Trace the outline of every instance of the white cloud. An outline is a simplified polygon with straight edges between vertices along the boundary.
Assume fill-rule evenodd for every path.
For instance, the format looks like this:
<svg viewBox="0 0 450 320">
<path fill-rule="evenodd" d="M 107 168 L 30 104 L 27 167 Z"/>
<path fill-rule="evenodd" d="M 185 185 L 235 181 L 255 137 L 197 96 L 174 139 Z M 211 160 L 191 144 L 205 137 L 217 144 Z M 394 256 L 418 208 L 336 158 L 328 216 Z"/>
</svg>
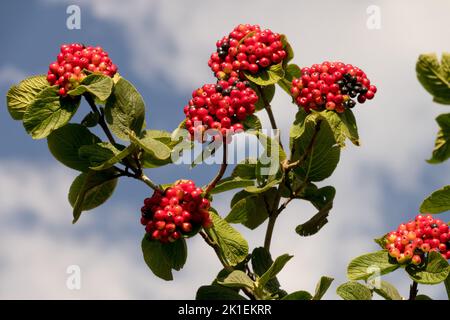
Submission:
<svg viewBox="0 0 450 320">
<path fill-rule="evenodd" d="M 23 71 L 19 69 L 14 66 L 6 64 L 0 67 L 0 86 L 9 86 L 22 80 L 26 77 L 26 75 Z"/>
<path fill-rule="evenodd" d="M 153 85 L 163 82 L 184 93 L 204 83 L 213 81 L 207 62 L 217 40 L 240 22 L 260 23 L 277 31 L 287 34 L 296 54 L 295 62 L 301 65 L 307 65 L 329 59 L 343 60 L 361 66 L 380 88 L 376 99 L 357 109 L 357 116 L 363 145 L 351 160 L 356 165 L 369 165 L 381 170 L 387 170 L 389 175 L 398 175 L 394 186 L 408 190 L 417 184 L 422 162 L 429 155 L 435 134 L 434 117 L 440 110 L 432 104 L 430 97 L 420 86 L 415 78 L 414 65 L 419 53 L 445 50 L 445 45 L 438 31 L 449 28 L 445 14 L 448 10 L 435 10 L 433 6 L 415 4 L 405 1 L 379 1 L 382 29 L 369 31 L 366 27 L 367 14 L 366 9 L 372 2 L 327 2 L 325 7 L 322 2 L 304 4 L 298 1 L 286 1 L 283 6 L 273 7 L 273 1 L 250 1 L 240 2 L 230 1 L 221 3 L 200 1 L 181 2 L 173 1 L 100 1 L 81 1 L 79 3 L 82 10 L 88 9 L 96 18 L 117 24 L 127 45 L 134 71 Z M 295 108 L 289 102 L 289 97 L 275 98 L 274 106 L 282 128 L 289 128 L 295 113 Z M 450 9 L 450 3 L 439 0 L 439 7 Z M 399 24 L 399 13 L 404 19 Z M 416 23 L 425 19 L 427 23 Z M 415 37 L 406 37 L 410 33 Z"/>
<path fill-rule="evenodd" d="M 0 161 L 0 205 L 1 209 L 0 224 L 0 298 L 7 299 L 152 299 L 177 297 L 191 299 L 195 296 L 195 288 L 212 280 L 219 266 L 209 249 L 199 238 L 190 240 L 190 249 L 189 260 L 184 270 L 175 274 L 176 282 L 167 283 L 154 277 L 145 265 L 141 255 L 139 238 L 143 235 L 143 230 L 137 220 L 138 214 L 128 214 L 135 212 L 137 208 L 115 205 L 113 210 L 101 208 L 95 210 L 95 216 L 108 216 L 108 223 L 112 225 L 133 224 L 135 233 L 128 237 L 121 235 L 113 235 L 121 241 L 111 239 L 111 235 L 101 229 L 99 224 L 104 222 L 87 214 L 76 226 L 71 225 L 71 209 L 66 199 L 66 194 L 73 176 L 66 168 L 44 164 L 34 164 L 23 161 Z M 67 277 L 66 270 L 69 265 L 78 265 L 81 269 L 81 290 L 68 290 L 66 286 Z M 88 233 L 82 231 L 89 226 L 94 226 Z M 204 263 L 198 264 L 201 259 Z"/>
</svg>

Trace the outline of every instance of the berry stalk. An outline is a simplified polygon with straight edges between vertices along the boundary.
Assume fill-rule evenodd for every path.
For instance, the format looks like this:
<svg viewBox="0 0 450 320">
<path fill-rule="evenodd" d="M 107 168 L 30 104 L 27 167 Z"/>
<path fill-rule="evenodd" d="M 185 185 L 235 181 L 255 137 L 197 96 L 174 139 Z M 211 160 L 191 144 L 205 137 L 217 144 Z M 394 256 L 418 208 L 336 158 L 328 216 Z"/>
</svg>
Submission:
<svg viewBox="0 0 450 320">
<path fill-rule="evenodd" d="M 414 280 L 410 287 L 409 300 L 415 300 L 417 296 L 418 292 L 418 283 L 415 281 Z"/>
<path fill-rule="evenodd" d="M 220 181 L 224 174 L 226 170 L 227 166 L 227 137 L 223 135 L 223 143 L 222 141 L 223 147 L 223 154 L 222 163 L 218 173 L 215 177 L 208 185 L 205 191 L 205 195 L 208 195 L 214 188 L 219 181 Z"/>
<path fill-rule="evenodd" d="M 99 124 L 103 130 L 109 141 L 114 145 L 116 144 L 115 140 L 110 130 L 109 129 L 107 124 L 105 120 L 103 112 L 100 112 L 95 103 L 94 99 L 91 94 L 87 93 L 83 95 L 90 106 L 93 112 L 97 114 L 99 120 Z"/>
</svg>

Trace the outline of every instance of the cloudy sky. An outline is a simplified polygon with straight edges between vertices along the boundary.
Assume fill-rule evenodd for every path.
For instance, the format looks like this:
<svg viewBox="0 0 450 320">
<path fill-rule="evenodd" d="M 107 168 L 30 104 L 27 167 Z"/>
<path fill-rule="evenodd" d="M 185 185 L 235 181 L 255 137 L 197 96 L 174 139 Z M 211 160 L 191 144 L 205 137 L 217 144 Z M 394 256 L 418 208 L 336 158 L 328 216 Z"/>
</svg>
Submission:
<svg viewBox="0 0 450 320">
<path fill-rule="evenodd" d="M 303 290 L 312 291 L 321 275 L 335 276 L 336 280 L 326 297 L 334 299 L 336 286 L 345 280 L 346 265 L 351 258 L 377 248 L 372 239 L 397 226 L 400 222 L 414 217 L 423 198 L 432 191 L 448 183 L 450 179 L 449 163 L 433 166 L 424 161 L 430 154 L 437 128 L 433 119 L 447 107 L 434 104 L 415 78 L 415 63 L 419 53 L 448 51 L 450 2 L 444 0 L 426 1 L 282 1 L 185 1 L 4 1 L 0 13 L 0 35 L 2 42 L 0 65 L 0 92 L 5 96 L 9 86 L 27 76 L 46 72 L 48 64 L 53 61 L 61 43 L 78 42 L 104 46 L 120 69 L 121 74 L 135 84 L 144 97 L 148 108 L 147 123 L 150 128 L 172 130 L 183 118 L 182 108 L 193 89 L 214 80 L 206 62 L 215 47 L 215 42 L 239 23 L 258 24 L 287 35 L 296 53 L 295 62 L 303 67 L 326 60 L 340 60 L 360 66 L 378 87 L 377 99 L 356 108 L 362 147 L 348 145 L 342 153 L 340 164 L 334 175 L 323 183 L 337 187 L 337 194 L 330 221 L 319 234 L 309 238 L 299 238 L 294 231 L 295 226 L 309 218 L 315 212 L 310 205 L 294 201 L 278 220 L 273 241 L 273 255 L 288 253 L 295 255 L 279 277 L 286 291 Z M 3 103 L 0 117 L 0 298 L 50 299 L 55 298 L 154 299 L 193 298 L 197 287 L 211 282 L 220 266 L 211 250 L 198 237 L 189 240 L 189 257 L 185 268 L 175 274 L 175 281 L 167 283 L 153 276 L 143 262 L 139 245 L 144 231 L 138 221 L 142 200 L 150 191 L 135 181 L 122 180 L 112 199 L 102 207 L 84 215 L 76 225 L 71 224 L 71 209 L 66 199 L 69 186 L 76 173 L 56 162 L 48 152 L 45 141 L 32 141 L 19 122 L 12 122 Z M 185 166 L 172 166 L 147 172 L 156 182 L 167 183 L 182 177 L 195 179 L 199 185 L 209 182 L 217 167 L 204 165 L 192 170 Z M 274 101 L 274 110 L 279 126 L 284 129 L 284 140 L 297 109 L 280 90 Z M 76 3 L 81 9 L 81 30 L 66 29 L 66 7 Z M 81 268 L 81 290 L 69 290 L 66 285 L 67 267 L 75 264 Z M 238 227 L 248 239 L 251 247 L 262 245 L 265 225 L 252 232 Z M 368 7 L 378 5 L 381 20 L 379 29 L 368 29 Z M 387 278 L 397 285 L 404 296 L 408 293 L 409 280 L 400 271 Z M 232 192 L 215 197 L 214 205 L 223 216 L 227 214 Z M 444 298 L 443 286 L 419 287 L 420 292 Z M 261 112 L 260 116 L 267 127 L 267 117 Z"/>
</svg>

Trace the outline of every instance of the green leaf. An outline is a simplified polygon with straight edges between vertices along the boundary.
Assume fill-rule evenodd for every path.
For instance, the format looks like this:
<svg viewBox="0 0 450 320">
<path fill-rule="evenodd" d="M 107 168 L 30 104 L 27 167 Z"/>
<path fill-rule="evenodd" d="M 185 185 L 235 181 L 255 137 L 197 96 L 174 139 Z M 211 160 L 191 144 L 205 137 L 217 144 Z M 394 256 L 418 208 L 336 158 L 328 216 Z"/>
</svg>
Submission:
<svg viewBox="0 0 450 320">
<path fill-rule="evenodd" d="M 121 139 L 128 140 L 130 131 L 132 131 L 139 137 L 145 125 L 145 105 L 141 95 L 132 84 L 123 78 L 120 78 L 114 87 L 111 96 L 108 98 L 105 109 L 105 113 L 106 119 L 113 133 Z"/>
<path fill-rule="evenodd" d="M 433 101 L 442 104 L 450 104 L 450 89 L 448 73 L 448 68 L 444 71 L 442 67 L 439 63 L 438 59 L 435 53 L 431 53 L 429 54 L 424 54 L 420 55 L 416 65 L 416 72 L 419 81 L 426 90 L 434 97 Z M 449 56 L 448 54 L 444 54 L 443 58 L 446 69 L 448 65 Z"/>
<path fill-rule="evenodd" d="M 84 145 L 79 148 L 78 151 L 79 158 L 88 160 L 91 166 L 96 166 L 103 163 L 107 161 L 113 157 L 120 152 L 115 146 L 108 142 L 102 142 L 94 144 Z"/>
<path fill-rule="evenodd" d="M 248 116 L 247 116 L 243 123 L 243 125 L 245 130 L 251 129 L 256 130 L 261 130 L 262 128 L 261 122 L 260 122 L 259 118 L 255 115 L 250 115 Z"/>
<path fill-rule="evenodd" d="M 351 280 L 366 280 L 377 272 L 380 276 L 391 272 L 397 269 L 399 266 L 398 264 L 394 264 L 390 262 L 389 257 L 387 250 L 381 250 L 379 251 L 363 255 L 362 255 L 352 260 L 348 266 L 347 271 L 347 277 Z"/>
<path fill-rule="evenodd" d="M 81 122 L 82 125 L 88 127 L 95 127 L 98 123 L 100 118 L 99 114 L 91 111 L 85 116 Z"/>
<path fill-rule="evenodd" d="M 158 241 L 149 240 L 147 236 L 144 236 L 141 245 L 142 250 L 144 259 L 147 265 L 154 274 L 160 278 L 168 281 L 173 280 L 172 268 L 169 262 L 167 261 L 163 247 L 165 245 Z"/>
<path fill-rule="evenodd" d="M 322 276 L 316 287 L 314 297 L 312 297 L 312 300 L 320 300 L 324 295 L 331 285 L 334 279 L 330 277 Z"/>
<path fill-rule="evenodd" d="M 374 242 L 378 244 L 382 249 L 385 249 L 386 247 L 386 237 L 388 234 L 387 232 L 386 234 L 379 238 L 375 239 L 374 238 Z"/>
<path fill-rule="evenodd" d="M 246 191 L 250 193 L 262 193 L 267 191 L 271 189 L 275 186 L 279 184 L 282 180 L 282 176 L 280 173 L 280 176 L 270 180 L 262 186 L 257 186 L 251 185 L 246 187 L 245 190 Z"/>
<path fill-rule="evenodd" d="M 450 81 L 450 53 L 444 52 L 441 57 L 441 69 L 447 81 Z"/>
<path fill-rule="evenodd" d="M 276 258 L 276 259 L 269 269 L 261 276 L 258 282 L 258 283 L 260 287 L 264 287 L 270 279 L 272 279 L 283 269 L 286 264 L 293 256 L 286 254 L 284 254 L 280 256 Z"/>
<path fill-rule="evenodd" d="M 283 47 L 287 54 L 283 62 L 285 64 L 286 64 L 294 58 L 294 53 L 292 48 L 287 39 L 286 35 L 282 34 L 280 39 L 282 43 Z"/>
<path fill-rule="evenodd" d="M 48 147 L 53 156 L 59 161 L 70 168 L 81 171 L 87 171 L 91 165 L 90 160 L 79 156 L 79 149 L 84 146 L 98 144 L 101 140 L 93 134 L 84 126 L 77 124 L 68 124 L 52 132 L 47 138 Z"/>
<path fill-rule="evenodd" d="M 330 186 L 326 186 L 321 188 L 317 188 L 314 184 L 310 183 L 306 187 L 303 195 L 300 195 L 300 198 L 309 201 L 313 204 L 316 209 L 320 210 L 332 203 L 335 197 L 336 191 L 334 187 Z"/>
<path fill-rule="evenodd" d="M 433 150 L 431 159 L 427 160 L 430 163 L 435 164 L 440 163 L 446 160 L 450 157 L 450 113 L 446 114 L 442 114 L 437 117 L 436 120 L 440 128 L 436 138 L 435 145 Z"/>
<path fill-rule="evenodd" d="M 371 300 L 372 298 L 372 294 L 370 290 L 365 286 L 355 281 L 349 281 L 339 286 L 336 291 L 339 296 L 345 300 Z"/>
<path fill-rule="evenodd" d="M 236 292 L 235 290 L 223 286 L 217 285 L 210 285 L 206 286 L 201 286 L 197 291 L 195 300 L 247 300 Z"/>
<path fill-rule="evenodd" d="M 301 70 L 299 66 L 295 64 L 289 64 L 285 69 L 285 77 L 288 81 L 292 81 L 294 78 L 298 78 L 301 77 Z"/>
<path fill-rule="evenodd" d="M 360 144 L 358 130 L 355 117 L 351 109 L 346 108 L 343 113 L 338 113 L 331 111 L 326 110 L 320 113 L 326 119 L 332 130 L 335 136 L 336 142 L 342 147 L 344 147 L 346 138 L 348 138 L 354 145 L 359 146 Z"/>
<path fill-rule="evenodd" d="M 154 168 L 166 165 L 172 163 L 172 149 L 176 147 L 179 141 L 172 140 L 172 134 L 169 132 L 157 130 L 146 130 L 143 135 L 145 137 L 151 138 L 160 142 L 167 146 L 171 151 L 170 157 L 163 159 L 159 159 L 155 157 L 153 153 L 144 152 L 141 158 L 142 163 L 143 167 L 148 168 Z"/>
<path fill-rule="evenodd" d="M 387 300 L 402 300 L 402 298 L 398 291 L 393 285 L 386 281 L 381 280 L 380 286 L 379 288 L 375 287 L 374 291 L 382 297 Z"/>
<path fill-rule="evenodd" d="M 185 240 L 182 238 L 172 243 L 161 244 L 161 242 L 152 240 L 146 235 L 143 239 L 141 245 L 144 258 L 147 265 L 155 275 L 165 280 L 173 280 L 172 269 L 179 270 L 184 266 L 187 258 L 187 248 Z"/>
<path fill-rule="evenodd" d="M 75 113 L 79 105 L 79 99 L 73 99 L 69 97 L 64 97 L 59 96 L 57 88 L 53 86 L 45 89 L 40 92 L 26 110 L 23 116 L 23 124 L 27 132 L 31 135 L 33 139 L 39 139 L 47 137 L 51 132 L 67 124 Z"/>
<path fill-rule="evenodd" d="M 254 283 L 248 275 L 244 272 L 240 270 L 233 270 L 223 281 L 219 281 L 219 285 L 220 284 L 227 287 L 238 288 L 247 288 L 252 290 L 254 286 Z"/>
<path fill-rule="evenodd" d="M 425 213 L 436 214 L 444 212 L 450 210 L 450 185 L 448 185 L 439 190 L 434 192 L 423 201 L 420 208 L 420 212 Z"/>
<path fill-rule="evenodd" d="M 245 75 L 248 80 L 258 85 L 262 86 L 266 86 L 277 83 L 278 81 L 284 77 L 284 72 L 283 68 L 282 63 L 280 63 L 276 65 L 273 65 L 267 69 L 264 69 L 255 74 L 252 74 L 248 72 L 245 72 Z"/>
<path fill-rule="evenodd" d="M 233 170 L 231 176 L 236 178 L 237 177 L 244 179 L 256 179 L 256 168 L 257 160 L 253 158 L 248 158 L 243 161 L 236 165 L 236 166 Z"/>
<path fill-rule="evenodd" d="M 446 259 L 444 259 L 440 253 L 432 251 L 428 253 L 427 261 L 425 266 L 418 266 L 410 265 L 406 267 L 406 270 L 412 280 L 422 284 L 437 284 L 445 281 L 448 276 L 450 271 L 450 267 Z"/>
<path fill-rule="evenodd" d="M 253 250 L 251 260 L 252 268 L 256 275 L 260 277 L 267 272 L 272 265 L 273 265 L 273 261 L 271 255 L 269 251 L 262 247 L 258 247 Z M 275 294 L 280 291 L 280 284 L 277 278 L 274 277 L 268 281 L 265 285 L 265 287 L 270 293 Z"/>
<path fill-rule="evenodd" d="M 124 159 L 137 150 L 137 146 L 132 144 L 120 151 L 115 148 L 112 144 L 108 143 L 103 143 L 94 145 L 86 146 L 82 146 L 79 151 L 80 157 L 87 157 L 94 166 L 90 169 L 98 171 L 107 169 L 112 167 Z"/>
<path fill-rule="evenodd" d="M 264 109 L 266 105 L 272 101 L 275 94 L 276 89 L 274 84 L 269 85 L 260 87 L 252 82 L 250 82 L 250 85 L 254 91 L 255 91 L 258 96 L 258 100 L 255 104 L 256 111 L 258 111 Z"/>
<path fill-rule="evenodd" d="M 211 194 L 216 194 L 234 189 L 239 188 L 243 188 L 254 185 L 254 180 L 246 179 L 242 179 L 238 177 L 228 177 L 219 181 L 211 192 Z"/>
<path fill-rule="evenodd" d="M 163 143 L 168 146 L 175 146 L 178 142 L 179 141 L 172 140 L 172 133 L 170 132 L 165 131 L 161 130 L 156 130 L 148 129 L 143 132 L 143 137 L 149 137 L 159 141 Z"/>
<path fill-rule="evenodd" d="M 291 162 L 300 161 L 299 165 L 293 171 L 300 176 L 303 180 L 316 181 L 321 181 L 329 177 L 334 171 L 339 161 L 340 155 L 340 148 L 336 145 L 336 141 L 329 125 L 327 121 L 325 121 L 319 116 L 307 117 L 305 121 L 305 129 L 303 133 L 300 137 L 296 138 L 293 144 Z"/>
<path fill-rule="evenodd" d="M 294 292 L 289 294 L 280 299 L 283 300 L 310 300 L 312 299 L 312 295 L 309 292 L 305 291 L 296 291 Z"/>
<path fill-rule="evenodd" d="M 228 223 L 240 223 L 252 230 L 256 228 L 262 224 L 268 217 L 268 213 L 265 199 L 263 194 L 252 194 L 242 199 L 235 203 L 230 212 L 225 219 Z"/>
<path fill-rule="evenodd" d="M 243 261 L 247 257 L 248 253 L 248 245 L 247 241 L 243 238 L 241 234 L 231 226 L 224 220 L 214 211 L 210 211 L 210 215 L 212 219 L 213 223 L 213 227 L 205 229 L 205 230 L 213 241 L 215 241 L 219 246 L 224 256 L 230 265 L 234 266 Z"/>
<path fill-rule="evenodd" d="M 81 81 L 79 86 L 71 90 L 67 93 L 72 96 L 76 96 L 81 95 L 87 92 L 95 96 L 101 101 L 105 101 L 111 94 L 113 86 L 113 80 L 108 76 L 100 74 L 90 74 Z"/>
<path fill-rule="evenodd" d="M 91 171 L 80 174 L 74 181 L 70 187 L 68 199 L 73 208 L 73 223 L 75 223 L 79 218 L 82 212 L 98 207 L 111 197 L 114 191 L 118 181 L 115 175 L 115 170 L 108 170 L 99 172 Z"/>
<path fill-rule="evenodd" d="M 417 295 L 415 299 L 416 300 L 433 300 L 432 298 L 426 295 L 422 294 L 418 295 Z"/>
<path fill-rule="evenodd" d="M 247 191 L 252 192 L 263 192 L 269 189 L 273 186 L 281 182 L 283 174 L 280 169 L 280 163 L 286 159 L 286 155 L 282 147 L 281 149 L 278 135 L 272 138 L 259 131 L 251 132 L 256 135 L 260 144 L 261 144 L 264 150 L 257 160 L 256 172 L 257 182 L 257 186 L 251 186 L 247 188 Z"/>
<path fill-rule="evenodd" d="M 17 85 L 13 85 L 9 90 L 6 97 L 8 110 L 11 116 L 15 120 L 22 120 L 25 112 L 28 108 L 34 101 L 40 92 L 49 87 L 49 84 L 47 80 L 45 75 L 38 75 L 29 77 L 23 80 Z"/>
<path fill-rule="evenodd" d="M 184 238 L 180 238 L 180 239 L 174 242 L 170 242 L 166 244 L 163 244 L 162 248 L 163 254 L 164 252 L 164 257 L 169 264 L 171 268 L 178 271 L 182 269 L 186 262 L 187 258 L 187 247 L 186 242 Z"/>
<path fill-rule="evenodd" d="M 303 108 L 300 108 L 298 112 L 296 114 L 295 119 L 292 126 L 290 130 L 290 146 L 292 149 L 293 142 L 303 134 L 305 129 L 305 122 L 306 118 L 308 115 L 304 110 Z"/>
<path fill-rule="evenodd" d="M 329 203 L 320 209 L 318 213 L 317 213 L 311 218 L 306 222 L 297 226 L 295 230 L 298 235 L 303 236 L 310 236 L 316 234 L 328 221 L 327 217 L 332 207 L 332 202 L 329 202 Z"/>
<path fill-rule="evenodd" d="M 139 139 L 132 133 L 130 133 L 130 140 L 136 144 L 140 147 L 148 154 L 158 160 L 164 161 L 169 159 L 171 154 L 171 149 L 167 145 L 148 135 L 144 135 L 144 137 Z"/>
<path fill-rule="evenodd" d="M 278 136 L 273 137 L 273 138 L 266 135 L 259 131 L 258 131 L 254 133 L 258 137 L 258 141 L 260 142 L 264 149 L 267 156 L 272 156 L 278 152 L 278 158 L 279 162 L 285 161 L 287 157 L 285 152 L 281 146 L 280 145 L 280 137 Z M 257 158 L 260 159 L 261 157 Z M 271 150 L 274 149 L 274 151 Z"/>
<path fill-rule="evenodd" d="M 295 64 L 290 64 L 286 66 L 284 78 L 279 81 L 278 84 L 284 91 L 290 95 L 291 95 L 291 92 L 290 92 L 292 84 L 292 80 L 295 78 L 299 78 L 301 75 L 301 71 L 299 67 Z"/>
</svg>

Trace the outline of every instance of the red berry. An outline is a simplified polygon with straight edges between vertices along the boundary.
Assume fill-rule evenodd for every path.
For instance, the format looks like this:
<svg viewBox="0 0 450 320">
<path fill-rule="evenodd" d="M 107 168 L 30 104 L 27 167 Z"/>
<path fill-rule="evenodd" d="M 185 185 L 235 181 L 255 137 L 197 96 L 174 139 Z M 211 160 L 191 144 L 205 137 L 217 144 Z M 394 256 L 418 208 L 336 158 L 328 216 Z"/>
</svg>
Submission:
<svg viewBox="0 0 450 320">
<path fill-rule="evenodd" d="M 366 78 L 362 78 L 363 73 L 360 69 L 349 64 L 346 65 L 340 62 L 335 62 L 331 63 L 326 61 L 321 64 L 315 64 L 308 68 L 303 68 L 301 78 L 293 78 L 291 92 L 295 102 L 307 112 L 311 110 L 334 110 L 339 113 L 344 112 L 346 108 L 353 108 L 356 104 L 355 97 L 359 103 L 363 103 L 368 99 L 373 99 L 377 87 L 373 86 L 368 87 L 371 82 Z"/>
<path fill-rule="evenodd" d="M 146 232 L 151 235 L 152 239 L 157 240 L 163 243 L 173 242 L 180 238 L 184 234 L 192 235 L 191 233 L 195 226 L 197 231 L 200 226 L 209 227 L 213 224 L 208 211 L 210 205 L 209 200 L 202 197 L 203 190 L 195 186 L 194 182 L 187 180 L 178 180 L 175 184 L 167 188 L 164 193 L 157 191 L 149 198 L 144 199 L 144 205 L 141 209 L 142 215 L 141 222 L 145 227 Z"/>
<path fill-rule="evenodd" d="M 186 222 L 182 224 L 182 231 L 186 233 L 188 233 L 192 231 L 192 227 L 191 223 L 188 223 Z"/>
<path fill-rule="evenodd" d="M 85 47 L 80 44 L 73 43 L 68 45 L 62 45 L 60 51 L 62 52 L 57 55 L 57 62 L 50 64 L 49 69 L 49 76 L 46 78 L 51 85 L 55 84 L 59 86 L 60 88 L 59 94 L 63 96 L 67 94 L 67 91 L 76 87 L 86 76 L 82 69 L 86 68 L 91 71 L 96 72 L 101 72 L 106 75 L 112 77 L 117 71 L 117 67 L 111 63 L 107 53 L 100 47 L 95 48 L 91 47 Z"/>
<path fill-rule="evenodd" d="M 156 229 L 161 230 L 163 230 L 165 228 L 166 224 L 164 221 L 156 221 L 155 225 Z"/>
</svg>

